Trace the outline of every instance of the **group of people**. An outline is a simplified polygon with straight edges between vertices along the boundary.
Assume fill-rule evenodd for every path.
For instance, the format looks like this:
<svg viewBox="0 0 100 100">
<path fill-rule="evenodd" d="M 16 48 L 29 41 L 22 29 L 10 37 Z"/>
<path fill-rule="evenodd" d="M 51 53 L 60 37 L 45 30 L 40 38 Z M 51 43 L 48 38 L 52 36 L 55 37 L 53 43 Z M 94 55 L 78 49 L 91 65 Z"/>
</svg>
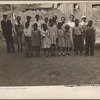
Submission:
<svg viewBox="0 0 100 100">
<path fill-rule="evenodd" d="M 75 15 L 70 15 L 70 21 L 66 22 L 66 18 L 64 17 L 61 18 L 61 21 L 57 21 L 57 16 L 55 15 L 51 18 L 46 17 L 42 20 L 39 19 L 39 15 L 38 13 L 35 17 L 35 21 L 33 23 L 31 20 L 31 16 L 26 16 L 26 21 L 23 25 L 23 23 L 21 23 L 21 16 L 17 16 L 17 20 L 14 26 L 15 32 L 17 36 L 17 39 L 18 51 L 21 52 L 23 51 L 23 36 L 24 34 L 25 44 L 25 53 L 26 57 L 32 57 L 34 52 L 36 55 L 37 56 L 41 56 L 41 51 L 43 51 L 43 56 L 46 57 L 56 56 L 56 50 L 59 56 L 63 55 L 64 57 L 66 54 L 71 55 L 71 54 L 72 49 L 74 51 L 77 56 L 80 51 L 80 55 L 82 55 L 85 51 L 85 55 L 89 55 L 93 56 L 94 54 L 94 45 L 96 36 L 95 35 L 95 29 L 93 26 L 93 21 L 91 20 L 90 19 L 87 23 L 86 16 L 82 16 L 81 20 L 83 21 L 79 22 L 79 19 L 75 19 L 74 16 Z M 10 20 L 8 19 L 7 18 L 8 15 L 7 14 L 3 14 L 3 18 L 4 18 L 1 22 L 1 26 L 3 33 L 4 36 L 6 40 L 7 46 L 7 50 L 9 54 L 11 50 L 10 50 L 12 47 L 12 52 L 15 52 L 13 39 L 12 34 L 12 24 Z"/>
</svg>

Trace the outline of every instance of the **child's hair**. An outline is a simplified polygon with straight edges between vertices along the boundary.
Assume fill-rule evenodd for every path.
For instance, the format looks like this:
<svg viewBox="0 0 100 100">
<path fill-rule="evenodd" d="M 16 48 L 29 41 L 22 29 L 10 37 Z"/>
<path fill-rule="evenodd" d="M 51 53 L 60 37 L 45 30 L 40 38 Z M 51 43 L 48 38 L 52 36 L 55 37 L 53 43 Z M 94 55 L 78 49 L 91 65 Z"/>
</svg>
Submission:
<svg viewBox="0 0 100 100">
<path fill-rule="evenodd" d="M 57 26 L 58 29 L 61 29 L 62 25 L 62 23 L 60 21 Z"/>
<path fill-rule="evenodd" d="M 49 19 L 49 22 L 50 26 L 54 26 L 52 25 L 54 24 L 53 19 Z"/>
<path fill-rule="evenodd" d="M 71 13 L 70 18 L 73 17 L 74 20 L 75 16 L 72 14 Z"/>
<path fill-rule="evenodd" d="M 36 14 L 35 18 L 39 18 L 40 17 L 39 14 Z"/>
<path fill-rule="evenodd" d="M 91 20 L 88 21 L 88 25 L 90 28 L 93 24 L 93 21 Z"/>
<path fill-rule="evenodd" d="M 47 21 L 48 21 L 48 17 L 45 17 L 44 20 Z"/>
<path fill-rule="evenodd" d="M 65 21 L 65 17 L 61 17 L 61 21 L 63 18 Z"/>
<path fill-rule="evenodd" d="M 65 31 L 68 32 L 70 28 L 70 26 L 68 25 L 65 26 Z"/>
<path fill-rule="evenodd" d="M 41 25 L 43 26 L 43 30 L 46 31 L 47 29 L 47 25 L 45 24 Z"/>
</svg>

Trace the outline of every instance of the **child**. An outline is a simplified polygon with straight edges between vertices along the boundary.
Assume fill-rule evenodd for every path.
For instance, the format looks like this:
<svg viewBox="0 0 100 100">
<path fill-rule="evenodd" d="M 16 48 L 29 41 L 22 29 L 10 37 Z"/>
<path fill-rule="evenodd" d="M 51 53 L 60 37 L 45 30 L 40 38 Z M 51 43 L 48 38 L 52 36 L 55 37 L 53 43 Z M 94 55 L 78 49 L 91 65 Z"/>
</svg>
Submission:
<svg viewBox="0 0 100 100">
<path fill-rule="evenodd" d="M 50 18 L 49 23 L 48 29 L 50 34 L 51 47 L 51 56 L 56 56 L 55 53 L 56 49 L 56 45 L 57 35 L 57 29 L 56 24 L 55 26 L 52 18 L 51 20 Z"/>
<path fill-rule="evenodd" d="M 71 55 L 71 46 L 72 44 L 70 36 L 71 36 L 70 30 L 70 26 L 68 25 L 66 25 L 65 28 L 65 41 L 66 49 L 68 54 Z"/>
<path fill-rule="evenodd" d="M 36 56 L 40 56 L 40 52 L 41 40 L 41 33 L 39 29 L 38 30 L 38 26 L 37 23 L 34 23 L 32 31 L 32 45 L 36 53 Z"/>
<path fill-rule="evenodd" d="M 87 29 L 86 30 L 86 55 L 89 55 L 89 52 L 92 57 L 94 54 L 94 49 L 95 37 L 96 37 L 95 34 L 95 30 L 93 26 L 91 25 L 93 25 L 93 21 L 91 20 L 89 20 Z"/>
<path fill-rule="evenodd" d="M 43 28 L 41 32 L 42 40 L 42 47 L 44 50 L 44 56 L 46 56 L 46 50 L 48 53 L 47 57 L 51 56 L 50 55 L 50 48 L 51 44 L 49 34 L 49 30 L 48 32 L 47 25 L 45 24 L 43 24 Z"/>
<path fill-rule="evenodd" d="M 57 35 L 58 33 L 58 50 L 59 54 L 58 54 L 60 57 L 61 53 L 62 51 L 62 55 L 65 56 L 65 45 L 64 32 L 62 28 L 62 23 L 60 21 L 58 24 Z"/>
<path fill-rule="evenodd" d="M 31 28 L 30 21 L 31 17 L 29 16 L 27 16 L 28 20 L 25 24 L 24 33 L 25 39 L 25 43 L 26 53 L 26 57 L 32 57 L 32 47 L 31 34 Z"/>
<path fill-rule="evenodd" d="M 73 30 L 73 35 L 74 45 L 74 49 L 77 56 L 78 52 L 79 50 L 81 55 L 82 55 L 82 32 L 81 34 L 82 30 L 81 27 L 79 25 L 79 20 L 77 19 L 75 19 L 75 27 L 74 25 L 72 32 Z"/>
<path fill-rule="evenodd" d="M 17 34 L 17 39 L 18 51 L 18 52 L 22 51 L 21 52 L 23 51 L 22 45 L 22 41 L 23 31 L 24 26 L 23 25 L 20 21 L 21 21 L 21 17 L 19 16 L 17 16 L 17 22 L 15 24 L 15 30 Z"/>
</svg>

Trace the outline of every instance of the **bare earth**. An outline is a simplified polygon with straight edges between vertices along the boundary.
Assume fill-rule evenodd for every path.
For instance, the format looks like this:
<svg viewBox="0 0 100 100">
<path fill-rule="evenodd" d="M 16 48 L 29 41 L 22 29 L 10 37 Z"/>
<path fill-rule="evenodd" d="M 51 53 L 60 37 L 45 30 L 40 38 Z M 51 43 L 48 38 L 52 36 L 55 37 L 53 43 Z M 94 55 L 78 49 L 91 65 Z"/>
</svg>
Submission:
<svg viewBox="0 0 100 100">
<path fill-rule="evenodd" d="M 76 56 L 72 54 L 71 56 L 67 56 L 63 57 L 64 56 L 58 57 L 45 58 L 39 57 L 41 58 L 36 57 L 30 58 L 25 58 L 24 52 L 22 53 L 18 53 L 17 50 L 15 54 L 12 54 L 14 53 L 8 54 L 6 53 L 5 42 L 6 41 L 0 40 L 0 86 L 31 86 L 56 85 L 60 85 L 85 84 L 100 84 L 100 45 L 97 46 L 95 50 L 95 56 L 79 56 L 81 55 Z"/>
</svg>

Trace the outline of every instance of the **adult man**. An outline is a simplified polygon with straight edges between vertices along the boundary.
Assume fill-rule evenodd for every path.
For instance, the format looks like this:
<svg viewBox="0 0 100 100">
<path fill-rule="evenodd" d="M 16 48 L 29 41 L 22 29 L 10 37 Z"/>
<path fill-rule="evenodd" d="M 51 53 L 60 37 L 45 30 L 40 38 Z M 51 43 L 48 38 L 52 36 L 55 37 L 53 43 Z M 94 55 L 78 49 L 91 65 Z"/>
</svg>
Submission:
<svg viewBox="0 0 100 100">
<path fill-rule="evenodd" d="M 85 47 L 84 49 L 84 45 L 86 41 L 85 42 L 86 38 L 85 40 L 86 33 L 87 25 L 88 24 L 86 20 L 86 16 L 83 16 L 81 17 L 82 21 L 81 20 L 80 24 L 82 28 L 82 39 L 83 51 L 84 51 Z"/>
<path fill-rule="evenodd" d="M 14 47 L 13 39 L 12 34 L 12 26 L 11 22 L 7 17 L 9 16 L 6 14 L 7 13 L 3 14 L 3 20 L 1 22 L 1 26 L 3 33 L 4 36 L 6 41 L 7 47 L 7 52 L 10 53 L 11 51 L 11 47 L 12 49 L 13 54 L 15 52 Z"/>
</svg>

